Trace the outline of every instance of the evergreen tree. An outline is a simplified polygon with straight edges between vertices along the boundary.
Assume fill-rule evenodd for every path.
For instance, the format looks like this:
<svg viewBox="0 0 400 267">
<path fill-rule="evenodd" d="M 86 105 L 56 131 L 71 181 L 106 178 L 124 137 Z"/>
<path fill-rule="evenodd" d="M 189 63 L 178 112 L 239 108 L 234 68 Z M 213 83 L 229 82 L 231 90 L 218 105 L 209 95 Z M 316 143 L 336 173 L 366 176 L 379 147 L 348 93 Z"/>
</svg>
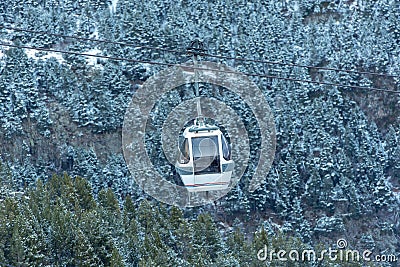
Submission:
<svg viewBox="0 0 400 267">
<path fill-rule="evenodd" d="M 195 251 L 203 251 L 206 255 L 212 259 L 215 259 L 222 249 L 221 242 L 221 238 L 218 232 L 216 231 L 215 226 L 210 215 L 208 214 L 200 214 L 196 220 L 193 224 L 194 235 L 193 236 L 193 247 Z"/>
<path fill-rule="evenodd" d="M 11 263 L 17 266 L 21 266 L 24 264 L 25 256 L 22 238 L 24 238 L 20 236 L 19 230 L 19 226 L 17 222 L 13 228 L 11 240 L 10 253 L 10 257 Z"/>
<path fill-rule="evenodd" d="M 76 240 L 73 249 L 73 253 L 74 263 L 72 263 L 76 266 L 99 266 L 100 264 L 100 260 L 95 253 L 95 251 L 92 245 L 88 239 L 81 230 L 77 229 L 76 236 Z"/>
</svg>

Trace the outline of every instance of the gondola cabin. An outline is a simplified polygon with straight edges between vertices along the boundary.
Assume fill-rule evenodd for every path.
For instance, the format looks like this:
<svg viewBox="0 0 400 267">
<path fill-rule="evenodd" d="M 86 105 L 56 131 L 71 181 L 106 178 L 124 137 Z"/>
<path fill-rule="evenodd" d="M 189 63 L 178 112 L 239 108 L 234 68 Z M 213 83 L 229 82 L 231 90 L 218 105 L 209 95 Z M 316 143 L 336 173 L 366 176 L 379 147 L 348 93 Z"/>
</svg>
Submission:
<svg viewBox="0 0 400 267">
<path fill-rule="evenodd" d="M 226 139 L 220 129 L 214 125 L 202 125 L 194 125 L 185 129 L 183 133 L 183 138 L 180 147 L 180 154 L 175 167 L 177 172 L 180 176 L 184 185 L 189 192 L 196 192 L 228 189 L 231 179 L 234 163 L 231 157 L 231 149 Z"/>
</svg>

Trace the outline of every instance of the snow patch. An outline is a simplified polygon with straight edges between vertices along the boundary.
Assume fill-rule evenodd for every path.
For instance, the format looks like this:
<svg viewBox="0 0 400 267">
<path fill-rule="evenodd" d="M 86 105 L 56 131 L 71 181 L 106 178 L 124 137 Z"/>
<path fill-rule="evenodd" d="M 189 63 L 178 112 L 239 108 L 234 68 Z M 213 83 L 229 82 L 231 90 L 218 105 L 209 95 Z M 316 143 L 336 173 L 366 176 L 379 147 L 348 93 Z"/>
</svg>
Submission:
<svg viewBox="0 0 400 267">
<path fill-rule="evenodd" d="M 25 53 L 28 57 L 28 58 L 32 58 L 36 60 L 37 58 L 35 54 L 39 51 L 38 50 L 30 49 L 24 49 Z"/>
<path fill-rule="evenodd" d="M 294 12 L 298 12 L 300 9 L 298 2 L 296 1 L 293 6 L 293 10 Z"/>
<path fill-rule="evenodd" d="M 0 44 L 0 58 L 5 57 L 5 52 L 9 50 L 7 49 L 10 49 L 10 47 L 5 46 L 1 46 Z M 6 44 L 12 44 L 12 42 L 8 40 L 4 39 L 0 39 L 0 42 Z"/>
<path fill-rule="evenodd" d="M 88 65 L 96 66 L 100 64 L 97 64 L 97 59 L 96 57 L 88 56 L 87 55 L 86 60 Z M 101 55 L 102 51 L 96 48 L 94 49 L 92 49 L 88 51 L 84 52 L 85 54 L 94 55 Z"/>
<path fill-rule="evenodd" d="M 400 205 L 400 191 L 392 191 L 395 198 Z"/>
<path fill-rule="evenodd" d="M 90 38 L 95 39 L 99 39 L 99 34 L 97 26 L 95 30 L 91 35 Z"/>
<path fill-rule="evenodd" d="M 42 57 L 42 59 L 45 59 L 54 58 L 61 64 L 62 64 L 66 61 L 63 58 L 61 53 L 52 52 L 48 52 L 47 54 Z"/>
<path fill-rule="evenodd" d="M 54 52 L 45 52 L 45 54 L 42 52 L 32 49 L 25 49 L 25 52 L 28 57 L 37 61 L 38 60 L 46 60 L 50 58 L 54 58 L 61 64 L 65 63 L 65 61 L 62 56 L 62 53 Z M 90 56 L 86 56 L 86 61 L 88 65 L 96 66 L 100 66 L 97 63 L 97 58 L 95 57 Z M 82 53 L 92 55 L 99 55 L 101 54 L 101 50 L 97 49 L 92 49 L 90 50 Z M 1 59 L 1 55 L 0 53 L 0 57 Z"/>
<path fill-rule="evenodd" d="M 118 0 L 112 0 L 111 3 L 110 7 L 110 11 L 111 13 L 115 13 L 117 4 L 118 2 Z"/>
<path fill-rule="evenodd" d="M 152 65 L 147 63 L 143 63 L 139 64 L 145 69 L 146 69 L 146 72 L 150 73 L 152 68 Z"/>
<path fill-rule="evenodd" d="M 35 60 L 46 60 L 51 58 L 55 58 L 60 64 L 62 64 L 66 61 L 63 58 L 61 53 L 55 52 L 47 52 L 43 55 L 37 56 L 38 50 L 30 49 L 24 49 L 26 54 L 29 57 L 27 58 L 31 58 Z"/>
</svg>

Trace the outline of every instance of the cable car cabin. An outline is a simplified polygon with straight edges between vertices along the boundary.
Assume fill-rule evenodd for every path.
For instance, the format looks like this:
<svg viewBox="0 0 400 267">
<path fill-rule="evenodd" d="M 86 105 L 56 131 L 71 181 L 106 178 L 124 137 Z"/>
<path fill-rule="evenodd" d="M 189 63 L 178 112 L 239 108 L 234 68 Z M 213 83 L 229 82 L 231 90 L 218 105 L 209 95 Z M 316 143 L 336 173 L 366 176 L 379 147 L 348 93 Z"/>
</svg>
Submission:
<svg viewBox="0 0 400 267">
<path fill-rule="evenodd" d="M 180 145 L 180 155 L 175 167 L 182 180 L 183 184 L 187 188 L 189 192 L 194 192 L 218 190 L 222 190 L 227 189 L 230 184 L 234 163 L 231 159 L 231 150 L 225 138 L 220 130 L 217 126 L 203 125 L 201 126 L 193 126 L 186 128 L 183 134 L 183 140 Z"/>
</svg>

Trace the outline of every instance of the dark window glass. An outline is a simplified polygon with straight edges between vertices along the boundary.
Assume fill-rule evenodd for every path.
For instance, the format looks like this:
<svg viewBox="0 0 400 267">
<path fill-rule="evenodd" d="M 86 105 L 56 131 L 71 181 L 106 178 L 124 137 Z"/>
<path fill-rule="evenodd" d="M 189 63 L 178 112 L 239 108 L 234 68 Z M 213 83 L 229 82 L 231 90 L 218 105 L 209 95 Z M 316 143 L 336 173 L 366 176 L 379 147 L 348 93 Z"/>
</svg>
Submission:
<svg viewBox="0 0 400 267">
<path fill-rule="evenodd" d="M 230 160 L 231 158 L 231 150 L 227 141 L 225 137 L 222 134 L 221 138 L 222 136 L 222 148 L 223 158 L 226 160 Z"/>
<path fill-rule="evenodd" d="M 189 145 L 188 140 L 189 139 L 185 138 L 181 145 L 180 150 L 180 157 L 179 162 L 182 164 L 186 164 L 188 163 L 190 159 L 189 150 Z"/>
<path fill-rule="evenodd" d="M 192 146 L 194 165 L 194 171 L 195 175 L 207 174 L 214 173 L 220 173 L 221 171 L 220 165 L 220 161 L 218 145 L 218 136 L 207 136 L 205 137 L 198 137 L 192 138 Z"/>
</svg>

